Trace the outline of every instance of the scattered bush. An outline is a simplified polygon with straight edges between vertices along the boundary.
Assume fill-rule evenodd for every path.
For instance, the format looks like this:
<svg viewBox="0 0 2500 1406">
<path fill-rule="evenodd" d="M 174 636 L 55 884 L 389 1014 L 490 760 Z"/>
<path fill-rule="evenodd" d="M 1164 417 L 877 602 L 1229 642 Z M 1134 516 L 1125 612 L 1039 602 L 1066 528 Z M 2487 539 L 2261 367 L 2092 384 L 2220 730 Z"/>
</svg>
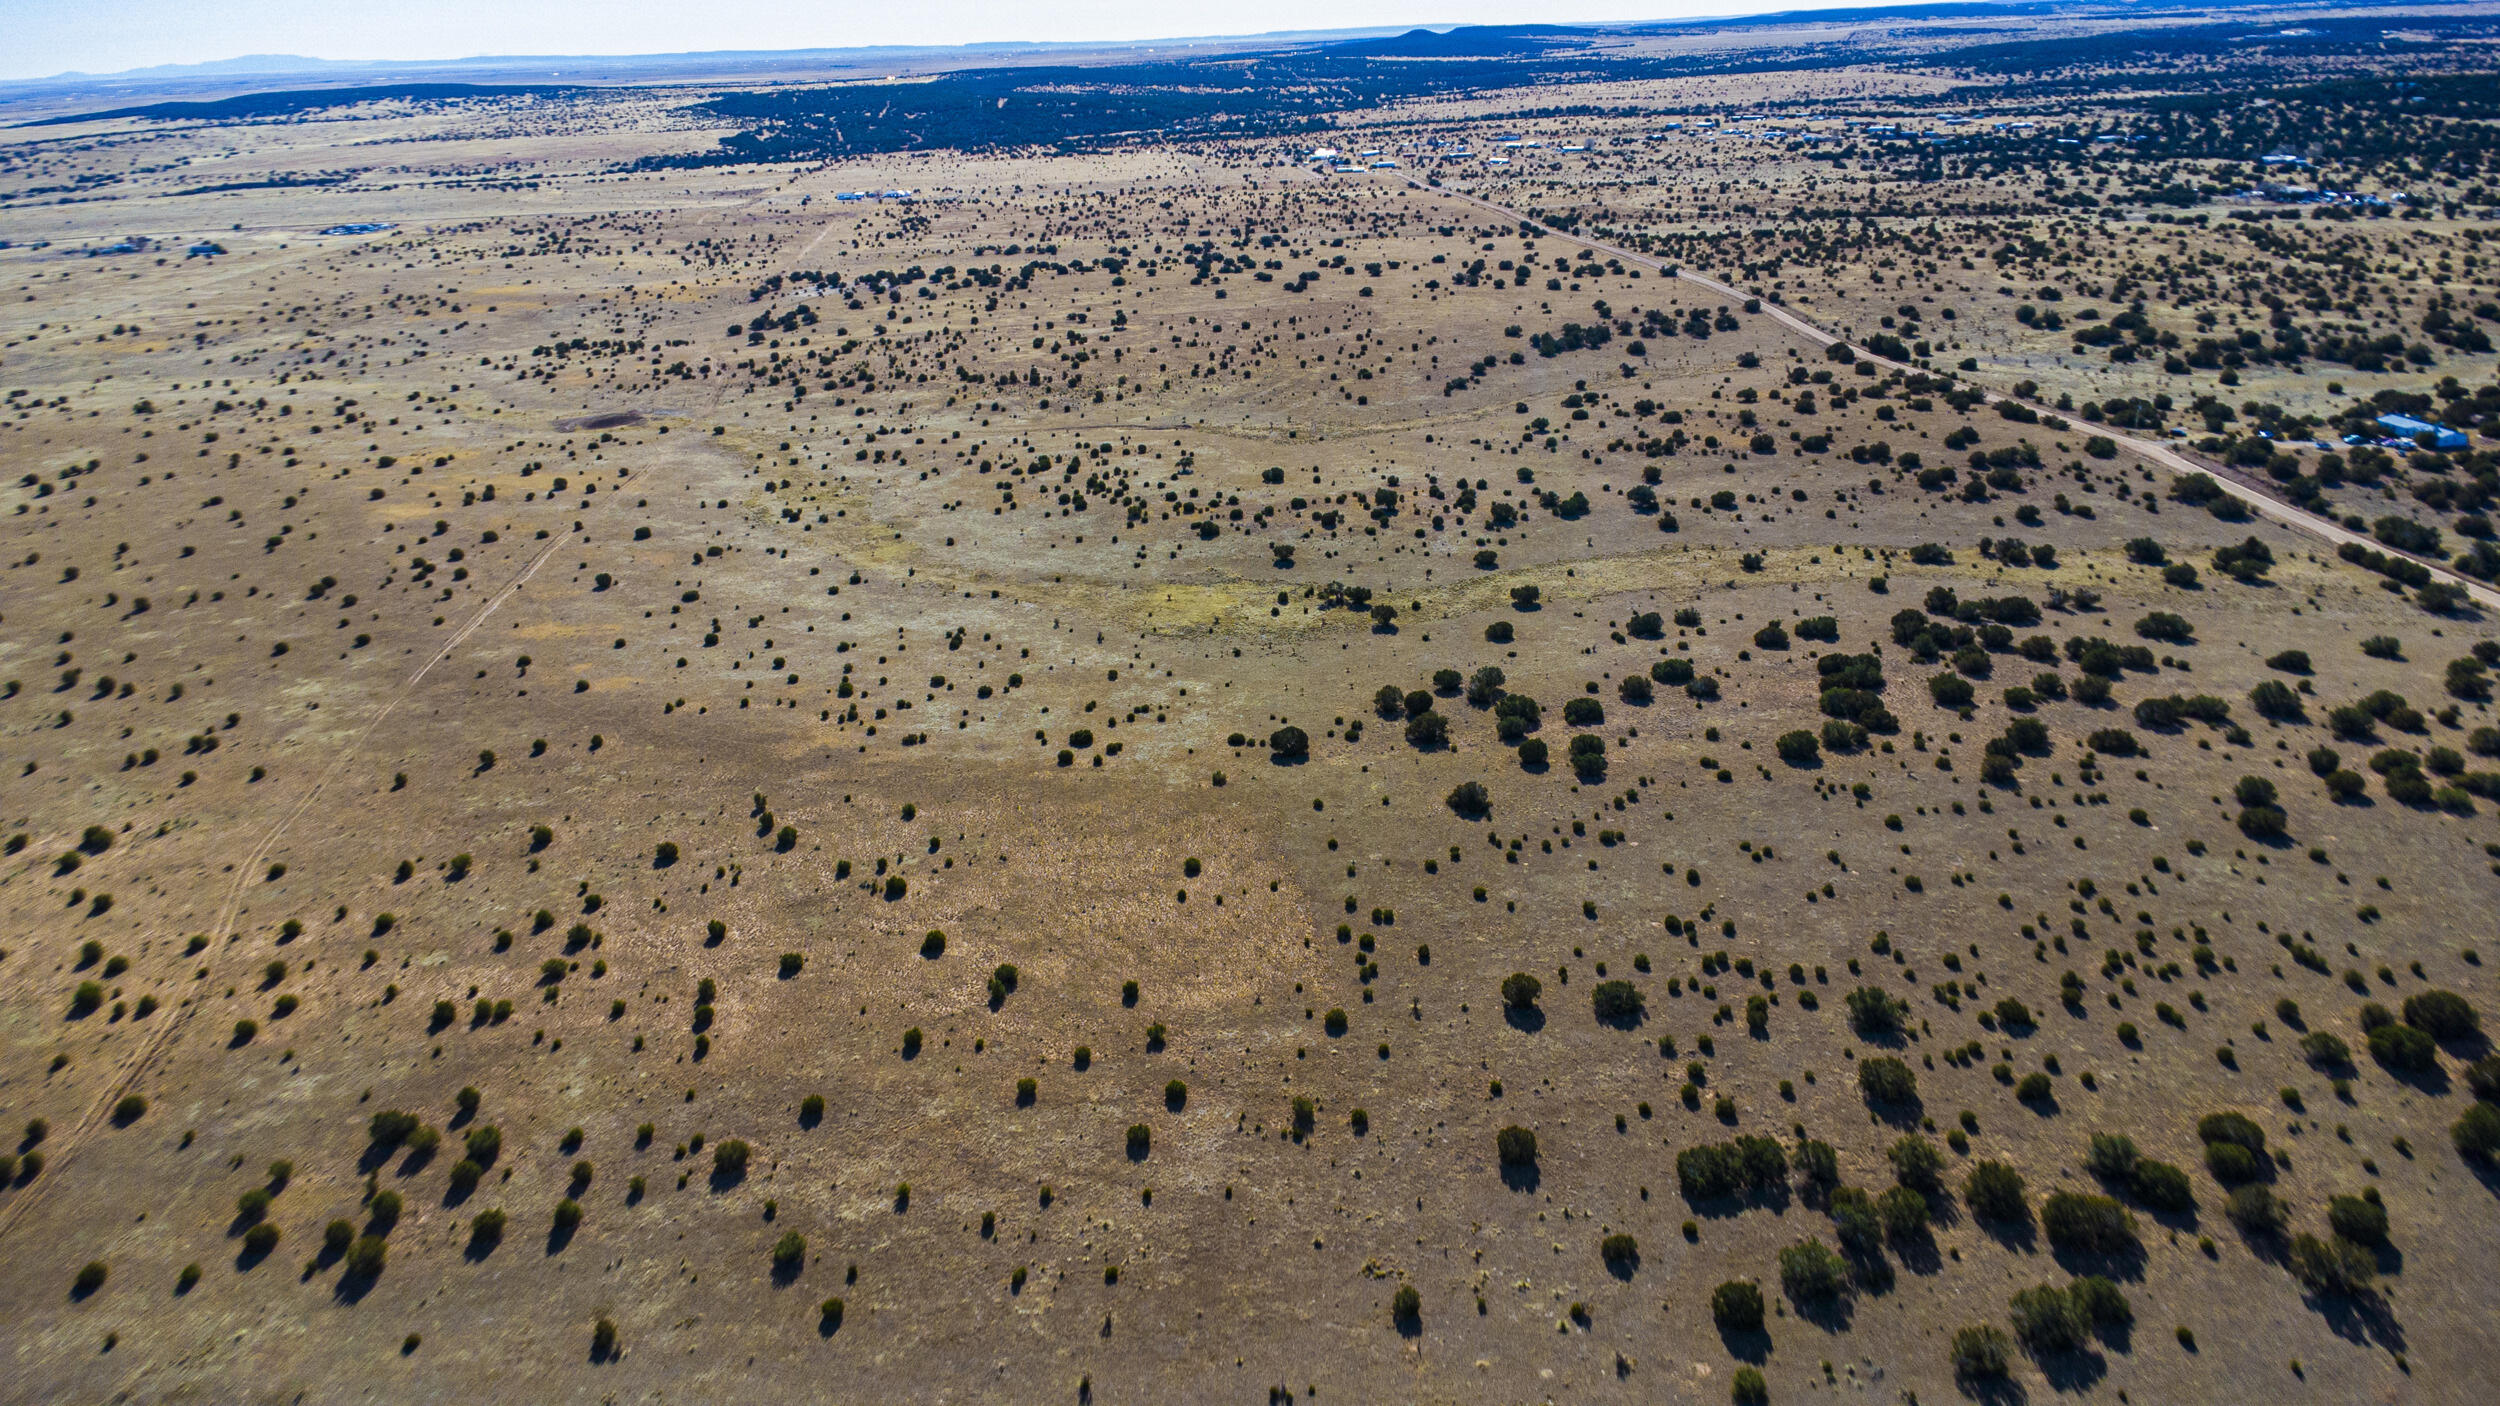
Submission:
<svg viewBox="0 0 2500 1406">
<path fill-rule="evenodd" d="M 2500 1153 L 2500 1107 L 2488 1102 L 2476 1102 L 2451 1127 L 2452 1141 L 2461 1155 L 2488 1162 Z"/>
<path fill-rule="evenodd" d="M 2435 989 L 2408 997 L 2403 1004 L 2403 1018 L 2407 1025 L 2423 1031 L 2440 1041 L 2464 1040 L 2479 1033 L 2479 1015 L 2465 999 L 2452 991 Z"/>
<path fill-rule="evenodd" d="M 2049 1196 L 2041 1208 L 2041 1223 L 2049 1242 L 2057 1249 L 2076 1253 L 2117 1254 L 2132 1250 L 2137 1244 L 2134 1218 L 2114 1198 L 2075 1192 L 2056 1192 Z"/>
<path fill-rule="evenodd" d="M 1846 997 L 1845 1002 L 1853 1026 L 1862 1037 L 1873 1038 L 1897 1032 L 1906 1006 L 1877 987 L 1861 984 Z"/>
<path fill-rule="evenodd" d="M 1524 1127 L 1513 1125 L 1501 1129 L 1496 1138 L 1497 1155 L 1502 1166 L 1515 1169 L 1533 1166 L 1538 1160 L 1538 1147 L 1536 1135 Z"/>
<path fill-rule="evenodd" d="M 1870 1105 L 1906 1105 L 1917 1100 L 1917 1081 L 1914 1073 L 1902 1059 L 1889 1056 L 1876 1056 L 1860 1060 L 1858 1077 L 1863 1097 Z"/>
<path fill-rule="evenodd" d="M 2339 1195 L 2329 1198 L 2328 1225 L 2336 1236 L 2364 1245 L 2374 1246 L 2386 1244 L 2389 1228 L 2389 1218 L 2382 1202 L 2361 1196 Z"/>
<path fill-rule="evenodd" d="M 798 1231 L 786 1231 L 776 1242 L 771 1253 L 772 1262 L 775 1272 L 782 1274 L 795 1273 L 803 1266 L 806 1252 L 806 1240 Z"/>
<path fill-rule="evenodd" d="M 1846 1286 L 1847 1264 L 1842 1258 L 1817 1238 L 1809 1237 L 1782 1250 L 1779 1255 L 1782 1289 L 1794 1300 L 1801 1302 L 1825 1302 L 1837 1297 Z"/>
<path fill-rule="evenodd" d="M 2288 1217 L 2282 1205 L 2269 1187 L 2260 1182 L 2236 1187 L 2225 1200 L 2225 1214 L 2244 1234 L 2252 1236 L 2269 1236 L 2281 1231 Z"/>
<path fill-rule="evenodd" d="M 2133 1168 L 2129 1182 L 2134 1195 L 2144 1205 L 2158 1211 L 2180 1213 L 2192 1210 L 2195 1204 L 2191 1184 L 2185 1172 L 2175 1165 L 2152 1159 L 2138 1159 Z"/>
<path fill-rule="evenodd" d="M 1710 1301 L 1714 1323 L 1724 1333 L 1749 1333 L 1759 1331 L 1764 1320 L 1765 1304 L 1758 1285 L 1748 1281 L 1725 1281 L 1713 1290 Z"/>
<path fill-rule="evenodd" d="M 1984 1160 L 1974 1164 L 1965 1181 L 1964 1198 L 1975 1216 L 1998 1221 L 2018 1221 L 2027 1219 L 2029 1213 L 2024 1177 L 2005 1163 Z"/>
<path fill-rule="evenodd" d="M 2322 1239 L 2305 1233 L 2294 1238 L 2290 1247 L 2290 1264 L 2293 1275 L 2304 1287 L 2315 1293 L 2348 1295 L 2363 1292 L 2371 1286 L 2375 1273 L 2375 1259 L 2365 1247 L 2339 1237 Z"/>
<path fill-rule="evenodd" d="M 2043 1285 L 2017 1291 L 2011 1298 L 2010 1315 L 2016 1337 L 2035 1355 L 2072 1350 L 2081 1345 L 2085 1336 L 2084 1322 L 2074 1307 L 2067 1292 L 2054 1286 Z"/>
<path fill-rule="evenodd" d="M 1969 1325 L 1957 1331 L 1952 1340 L 1951 1361 L 1958 1376 L 1974 1380 L 1990 1380 L 2004 1377 L 2009 1369 L 2011 1344 L 2006 1335 L 1993 1325 Z"/>
</svg>

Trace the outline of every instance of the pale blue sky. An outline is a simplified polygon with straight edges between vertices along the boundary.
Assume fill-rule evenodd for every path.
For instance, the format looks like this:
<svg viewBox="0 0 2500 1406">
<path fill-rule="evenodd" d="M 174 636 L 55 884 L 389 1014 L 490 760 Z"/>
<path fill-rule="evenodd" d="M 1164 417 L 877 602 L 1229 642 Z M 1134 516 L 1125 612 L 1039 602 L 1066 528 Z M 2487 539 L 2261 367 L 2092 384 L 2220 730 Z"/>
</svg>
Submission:
<svg viewBox="0 0 2500 1406">
<path fill-rule="evenodd" d="M 1807 7 L 1796 0 L 1573 0 L 1567 9 L 1545 14 L 1495 0 L 1272 0 L 1241 7 L 1205 8 L 1152 0 L 1021 0 L 917 0 L 900 4 L 794 4 L 785 0 L 227 0 L 0 0 L 7 41 L 0 45 L 0 78 L 43 77 L 69 70 L 96 72 L 269 53 L 336 59 L 437 59 L 516 54 L 617 54 L 998 41 L 1081 41 L 1349 27 L 1620 20 L 1735 14 Z"/>
</svg>

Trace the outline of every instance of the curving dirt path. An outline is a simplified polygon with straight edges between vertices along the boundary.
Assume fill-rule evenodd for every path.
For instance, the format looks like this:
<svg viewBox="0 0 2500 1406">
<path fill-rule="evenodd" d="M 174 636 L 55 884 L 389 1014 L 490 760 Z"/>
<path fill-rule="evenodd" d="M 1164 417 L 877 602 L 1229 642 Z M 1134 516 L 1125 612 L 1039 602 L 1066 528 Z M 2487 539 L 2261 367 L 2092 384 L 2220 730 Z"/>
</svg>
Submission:
<svg viewBox="0 0 2500 1406">
<path fill-rule="evenodd" d="M 2175 474 L 2205 473 L 2225 492 L 2263 516 L 2337 546 L 2352 543 L 2418 563 L 2439 580 L 2463 590 L 2472 601 L 2488 609 L 2500 610 L 2500 591 L 2457 573 L 2443 562 L 2388 547 L 2329 518 L 2295 506 L 2256 481 L 2224 467 L 2195 462 L 2164 443 L 2120 433 L 2103 425 L 2093 429 L 2143 460 Z M 1569 235 L 1578 245 L 1669 275 L 1722 296 L 1741 301 L 1755 296 L 1725 283 L 1598 240 Z M 1847 340 L 1804 319 L 1777 303 L 1762 302 L 1763 313 L 1800 335 L 1826 347 Z M 1516 210 L 1456 191 L 1428 187 L 1409 178 L 1409 187 L 1471 206 L 1516 223 L 1534 222 Z M 1890 360 L 1858 346 L 1859 358 L 1906 373 L 1921 374 L 1921 368 Z M 1974 385 L 1991 404 L 2018 398 Z M 2058 414 L 2052 407 L 2022 401 L 2042 414 Z"/>
<path fill-rule="evenodd" d="M 231 926 L 252 875 L 258 871 L 277 842 L 359 755 L 366 740 L 406 701 L 427 675 L 479 629 L 498 608 L 511 598 L 569 538 L 555 537 L 495 593 L 390 695 L 329 763 L 300 798 L 263 832 L 234 868 L 233 878 L 209 931 L 224 931 Z M 61 1176 L 88 1138 L 109 1119 L 112 1108 L 148 1074 L 174 1034 L 200 1006 L 177 1005 L 127 1057 L 74 1127 L 57 1136 L 47 1170 L 0 1210 L 0 1238 L 5 1238 Z"/>
</svg>

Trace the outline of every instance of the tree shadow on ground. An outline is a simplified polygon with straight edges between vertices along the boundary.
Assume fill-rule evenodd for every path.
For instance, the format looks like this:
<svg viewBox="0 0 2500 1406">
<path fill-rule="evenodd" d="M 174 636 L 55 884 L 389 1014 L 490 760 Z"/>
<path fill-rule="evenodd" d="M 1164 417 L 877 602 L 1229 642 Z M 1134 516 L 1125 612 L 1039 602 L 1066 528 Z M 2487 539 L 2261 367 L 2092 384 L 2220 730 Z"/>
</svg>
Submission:
<svg viewBox="0 0 2500 1406">
<path fill-rule="evenodd" d="M 1757 1365 L 1767 1361 L 1770 1353 L 1771 1341 L 1769 1334 L 1761 1329 L 1734 1330 L 1722 1328 L 1720 1334 L 1723 1346 L 1732 1358 L 1740 1362 Z"/>
<path fill-rule="evenodd" d="M 2078 1348 L 2037 1355 L 2034 1360 L 2053 1391 L 2064 1393 L 2088 1390 L 2107 1376 L 2107 1361 L 2101 1353 L 2087 1348 Z"/>
<path fill-rule="evenodd" d="M 2311 1292 L 2303 1297 L 2337 1335 L 2355 1343 L 2374 1344 L 2392 1353 L 2404 1353 L 2407 1348 L 2407 1336 L 2387 1303 L 2374 1291 L 2356 1294 Z"/>
</svg>

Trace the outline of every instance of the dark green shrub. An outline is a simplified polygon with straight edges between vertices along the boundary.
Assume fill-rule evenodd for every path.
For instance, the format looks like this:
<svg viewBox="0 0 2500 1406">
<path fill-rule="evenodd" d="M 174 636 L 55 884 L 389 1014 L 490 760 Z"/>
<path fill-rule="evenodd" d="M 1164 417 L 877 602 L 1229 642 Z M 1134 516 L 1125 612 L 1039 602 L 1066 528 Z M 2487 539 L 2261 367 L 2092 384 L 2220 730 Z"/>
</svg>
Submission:
<svg viewBox="0 0 2500 1406">
<path fill-rule="evenodd" d="M 2065 1291 L 2054 1286 L 2043 1285 L 2016 1291 L 2010 1302 L 2010 1315 L 2016 1337 L 2036 1355 L 2072 1350 L 2081 1345 L 2085 1336 L 2084 1324 Z"/>
<path fill-rule="evenodd" d="M 1845 999 L 1851 1022 L 1861 1036 L 1873 1038 L 1898 1031 L 1905 1006 L 1877 987 L 1863 985 L 1854 989 Z"/>
<path fill-rule="evenodd" d="M 2139 1155 L 2130 1137 L 2116 1134 L 2096 1134 L 2091 1137 L 2085 1159 L 2085 1168 L 2096 1177 L 2109 1182 L 2124 1182 L 2131 1178 Z"/>
<path fill-rule="evenodd" d="M 370 1279 L 379 1275 L 386 1266 L 388 1250 L 387 1241 L 378 1235 L 366 1234 L 356 1239 L 344 1256 L 346 1273 L 353 1278 Z"/>
<path fill-rule="evenodd" d="M 1731 1400 L 1735 1406 L 1767 1406 L 1769 1398 L 1767 1382 L 1759 1369 L 1748 1365 L 1737 1367 L 1731 1381 Z"/>
<path fill-rule="evenodd" d="M 577 1201 L 568 1197 L 559 1199 L 552 1214 L 551 1223 L 553 1232 L 559 1236 L 568 1234 L 577 1228 L 583 1214 L 583 1209 Z"/>
<path fill-rule="evenodd" d="M 1953 1337 L 1950 1358 L 1957 1376 L 1979 1381 L 2001 1378 L 2007 1374 L 2012 1346 L 2005 1334 L 1993 1325 L 1969 1325 L 1957 1331 Z"/>
<path fill-rule="evenodd" d="M 2500 1107 L 2488 1102 L 2477 1102 L 2451 1126 L 2452 1140 L 2460 1154 L 2486 1162 L 2500 1152 Z"/>
<path fill-rule="evenodd" d="M 1750 1281 L 1726 1281 L 1716 1286 L 1711 1295 L 1711 1310 L 1715 1325 L 1724 1333 L 1749 1333 L 1759 1331 L 1764 1320 L 1765 1304 L 1759 1287 Z"/>
<path fill-rule="evenodd" d="M 1401 1326 L 1419 1324 L 1421 1302 L 1419 1293 L 1412 1285 L 1401 1285 L 1393 1294 L 1391 1306 L 1393 1320 Z"/>
<path fill-rule="evenodd" d="M 2279 1232 L 2287 1221 L 2287 1215 L 2280 1201 L 2264 1183 L 2252 1183 L 2234 1188 L 2226 1199 L 2225 1214 L 2245 1235 L 2268 1236 Z"/>
<path fill-rule="evenodd" d="M 2359 1196 L 2339 1195 L 2329 1199 L 2328 1226 L 2336 1236 L 2364 1245 L 2376 1246 L 2386 1244 L 2390 1220 L 2382 1202 Z"/>
<path fill-rule="evenodd" d="M 2376 1273 L 2374 1257 L 2362 1246 L 2336 1236 L 2324 1240 L 2305 1234 L 2294 1237 L 2290 1247 L 2290 1266 L 2295 1277 L 2306 1289 L 2323 1294 L 2355 1294 L 2369 1289 Z"/>
<path fill-rule="evenodd" d="M 1900 1138 L 1889 1148 L 1887 1154 L 1900 1184 L 1924 1192 L 1937 1192 L 1941 1186 L 1940 1178 L 1944 1163 L 1943 1156 L 1932 1142 L 1915 1133 Z"/>
<path fill-rule="evenodd" d="M 488 1209 L 477 1214 L 471 1221 L 471 1245 L 474 1251 L 481 1253 L 490 1249 L 500 1241 L 506 1225 L 506 1215 L 501 1209 Z"/>
<path fill-rule="evenodd" d="M 1782 1288 L 1791 1298 L 1800 1302 L 1824 1302 L 1835 1298 L 1847 1285 L 1847 1266 L 1840 1256 L 1816 1238 L 1808 1237 L 1782 1250 L 1779 1255 Z"/>
<path fill-rule="evenodd" d="M 603 1317 L 595 1321 L 592 1342 L 591 1353 L 594 1360 L 605 1361 L 616 1356 L 618 1341 L 618 1329 L 610 1319 Z"/>
<path fill-rule="evenodd" d="M 1820 748 L 1818 739 L 1813 732 L 1800 729 L 1784 733 L 1776 739 L 1775 747 L 1782 760 L 1794 766 L 1809 766 L 1818 759 Z"/>
<path fill-rule="evenodd" d="M 2133 1322 L 2132 1308 L 2118 1284 L 2103 1276 L 2088 1275 L 2076 1279 L 2066 1291 L 2070 1305 L 2080 1319 L 2092 1327 L 2102 1329 L 2122 1327 Z"/>
<path fill-rule="evenodd" d="M 2409 996 L 2402 1005 L 2405 1024 L 2424 1031 L 2439 1041 L 2467 1039 L 2479 1032 L 2479 1015 L 2465 999 L 2452 991 L 2436 989 Z"/>
<path fill-rule="evenodd" d="M 1505 1006 L 1517 1012 L 1533 1008 L 1541 993 L 1542 988 L 1539 979 L 1527 973 L 1515 972 L 1502 982 L 1501 993 Z"/>
<path fill-rule="evenodd" d="M 1985 1219 L 2012 1222 L 2028 1219 L 2029 1211 L 2024 1178 L 2007 1164 L 1993 1161 L 1980 1161 L 1974 1165 L 1965 1180 L 1964 1192 L 1965 1200 L 1974 1215 Z"/>
<path fill-rule="evenodd" d="M 1700 1144 L 1683 1149 L 1677 1154 L 1676 1163 L 1680 1190 L 1688 1200 L 1699 1201 L 1738 1194 L 1746 1185 L 1742 1156 L 1731 1144 Z"/>
<path fill-rule="evenodd" d="M 82 1298 L 91 1296 L 102 1288 L 109 1276 L 109 1269 L 102 1261 L 90 1261 L 79 1270 L 73 1279 L 73 1295 Z"/>
<path fill-rule="evenodd" d="M 1930 1208 L 1924 1195 L 1907 1186 L 1894 1186 L 1876 1199 L 1876 1210 L 1886 1234 L 1895 1239 L 1905 1239 L 1915 1235 L 1926 1227 L 1930 1218 Z"/>
<path fill-rule="evenodd" d="M 1800 1180 L 1809 1188 L 1827 1189 L 1838 1184 L 1839 1176 L 1835 1151 L 1830 1144 L 1809 1138 L 1800 1140 L 1793 1161 Z"/>
<path fill-rule="evenodd" d="M 2428 1032 L 2408 1024 L 2387 1023 L 2368 1031 L 2367 1043 L 2374 1058 L 2391 1069 L 2407 1072 L 2424 1072 L 2436 1065 L 2437 1041 Z"/>
<path fill-rule="evenodd" d="M 713 1172 L 715 1177 L 734 1180 L 745 1176 L 751 1152 L 750 1146 L 741 1139 L 727 1139 L 714 1147 Z"/>
<path fill-rule="evenodd" d="M 1627 1233 L 1618 1232 L 1605 1236 L 1600 1243 L 1601 1259 L 1610 1266 L 1621 1268 L 1637 1263 L 1639 1254 L 1637 1238 Z"/>
<path fill-rule="evenodd" d="M 1918 1099 L 1916 1075 L 1902 1059 L 1889 1056 L 1877 1056 L 1860 1060 L 1858 1078 L 1864 1099 L 1871 1105 L 1906 1105 Z"/>
<path fill-rule="evenodd" d="M 1628 980 L 1614 979 L 1601 982 L 1593 989 L 1592 998 L 1595 1015 L 1599 1020 L 1611 1022 L 1628 1022 L 1639 1018 L 1643 1010 L 1643 1001 L 1637 989 Z"/>
<path fill-rule="evenodd" d="M 2155 1210 L 2176 1213 L 2192 1210 L 2195 1204 L 2191 1184 L 2185 1172 L 2174 1165 L 2151 1159 L 2139 1159 L 2132 1170 L 2130 1183 L 2133 1193 L 2141 1203 Z"/>
<path fill-rule="evenodd" d="M 2230 1186 L 2257 1180 L 2263 1175 L 2263 1166 L 2258 1156 L 2243 1145 L 2229 1142 L 2207 1143 L 2205 1149 L 2208 1169 L 2218 1182 Z"/>
<path fill-rule="evenodd" d="M 368 1127 L 370 1144 L 375 1148 L 386 1152 L 399 1146 L 420 1126 L 420 1120 L 413 1114 L 394 1109 L 385 1109 L 371 1116 Z"/>
<path fill-rule="evenodd" d="M 787 1231 L 778 1238 L 771 1251 L 772 1262 L 775 1272 L 783 1274 L 794 1273 L 804 1265 L 806 1251 L 806 1240 L 797 1230 Z"/>
<path fill-rule="evenodd" d="M 1496 1142 L 1497 1155 L 1502 1166 L 1509 1168 L 1533 1167 L 1538 1157 L 1537 1138 L 1532 1131 L 1516 1125 L 1503 1128 L 1497 1135 Z"/>
<path fill-rule="evenodd" d="M 2041 1207 L 2041 1222 L 2048 1241 L 2056 1248 L 2072 1252 L 2114 1254 L 2131 1250 L 2137 1245 L 2134 1219 L 2114 1198 L 2075 1192 L 2053 1192 Z"/>
<path fill-rule="evenodd" d="M 245 1254 L 254 1259 L 266 1257 L 274 1249 L 281 1239 L 281 1230 L 275 1223 L 263 1221 L 250 1227 L 241 1238 Z"/>
</svg>

